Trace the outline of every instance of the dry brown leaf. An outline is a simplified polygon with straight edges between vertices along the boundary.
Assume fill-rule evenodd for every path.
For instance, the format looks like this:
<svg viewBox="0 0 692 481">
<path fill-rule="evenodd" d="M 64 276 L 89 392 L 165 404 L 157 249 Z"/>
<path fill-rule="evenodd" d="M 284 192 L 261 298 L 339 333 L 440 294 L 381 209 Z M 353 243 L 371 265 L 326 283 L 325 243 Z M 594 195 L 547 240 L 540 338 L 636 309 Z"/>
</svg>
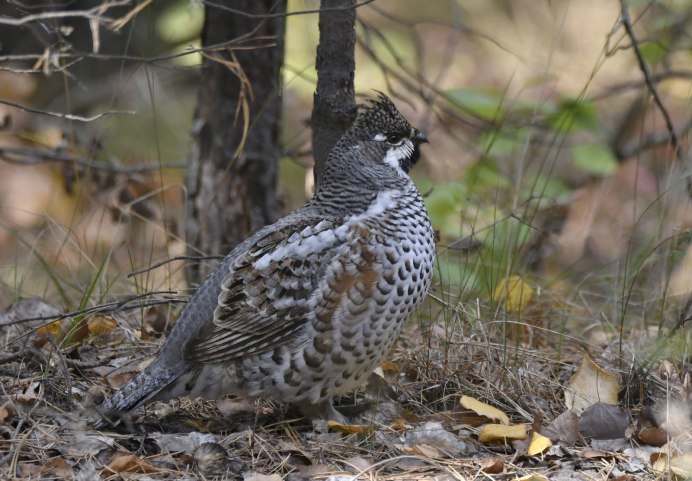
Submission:
<svg viewBox="0 0 692 481">
<path fill-rule="evenodd" d="M 510 426 L 502 424 L 486 424 L 481 429 L 479 433 L 479 441 L 486 443 L 504 442 L 508 440 L 519 440 L 526 439 L 527 435 L 527 426 L 523 424 Z"/>
<path fill-rule="evenodd" d="M 43 325 L 37 328 L 36 333 L 40 335 L 54 338 L 58 337 L 61 331 L 62 321 L 58 320 L 59 321 L 54 321 Z"/>
<path fill-rule="evenodd" d="M 650 427 L 638 430 L 637 435 L 637 440 L 642 443 L 645 444 L 659 447 L 665 445 L 668 441 L 668 434 L 665 429 L 658 427 Z"/>
<path fill-rule="evenodd" d="M 109 462 L 104 468 L 104 470 L 117 474 L 122 473 L 153 473 L 158 472 L 161 470 L 146 461 L 131 453 L 127 453 L 119 452 L 113 456 Z"/>
<path fill-rule="evenodd" d="M 629 425 L 629 415 L 621 410 L 616 406 L 603 403 L 596 403 L 585 410 L 580 417 L 578 424 L 578 430 L 581 435 L 586 438 L 597 439 L 618 439 L 625 437 L 625 431 Z"/>
<path fill-rule="evenodd" d="M 55 477 L 61 479 L 69 479 L 73 477 L 73 470 L 69 463 L 62 457 L 56 457 L 51 459 L 43 465 L 40 472 L 42 476 L 40 477 Z"/>
<path fill-rule="evenodd" d="M 552 442 L 561 442 L 567 446 L 574 446 L 578 438 L 578 417 L 571 411 L 567 410 L 554 419 L 549 425 L 542 430 L 542 434 L 550 438 Z"/>
<path fill-rule="evenodd" d="M 504 468 L 505 466 L 503 458 L 488 458 L 480 461 L 480 470 L 487 474 L 500 474 L 504 472 Z"/>
<path fill-rule="evenodd" d="M 582 458 L 589 459 L 595 459 L 604 458 L 612 455 L 602 450 L 595 449 L 587 447 L 582 450 L 580 454 Z"/>
<path fill-rule="evenodd" d="M 363 425 L 348 425 L 337 422 L 338 421 L 329 420 L 327 423 L 329 429 L 333 431 L 338 432 L 349 434 L 353 434 L 366 433 L 372 432 L 372 427 Z"/>
<path fill-rule="evenodd" d="M 531 442 L 526 453 L 530 456 L 534 456 L 544 452 L 552 446 L 550 439 L 536 432 L 534 432 L 532 436 Z"/>
<path fill-rule="evenodd" d="M 278 474 L 274 474 L 268 475 L 260 473 L 249 473 L 243 476 L 243 481 L 282 481 L 282 477 Z"/>
<path fill-rule="evenodd" d="M 588 407 L 598 402 L 614 405 L 618 403 L 618 395 L 619 387 L 615 376 L 598 366 L 588 354 L 584 354 L 580 368 L 578 370 L 571 379 L 565 391 L 565 399 L 567 408 L 579 415 L 585 411 Z"/>
<path fill-rule="evenodd" d="M 505 425 L 509 425 L 509 418 L 505 413 L 494 407 L 468 396 L 462 396 L 460 402 L 463 408 L 471 410 L 477 414 L 499 422 Z"/>
<path fill-rule="evenodd" d="M 0 407 L 0 424 L 2 424 L 9 415 L 10 413 L 7 407 L 1 406 Z"/>
<path fill-rule="evenodd" d="M 547 477 L 540 474 L 534 473 L 518 478 L 517 478 L 513 481 L 551 481 Z"/>
<path fill-rule="evenodd" d="M 96 316 L 87 321 L 87 326 L 89 334 L 93 336 L 98 336 L 108 334 L 112 332 L 117 326 L 116 320 L 111 317 L 107 316 Z"/>
</svg>

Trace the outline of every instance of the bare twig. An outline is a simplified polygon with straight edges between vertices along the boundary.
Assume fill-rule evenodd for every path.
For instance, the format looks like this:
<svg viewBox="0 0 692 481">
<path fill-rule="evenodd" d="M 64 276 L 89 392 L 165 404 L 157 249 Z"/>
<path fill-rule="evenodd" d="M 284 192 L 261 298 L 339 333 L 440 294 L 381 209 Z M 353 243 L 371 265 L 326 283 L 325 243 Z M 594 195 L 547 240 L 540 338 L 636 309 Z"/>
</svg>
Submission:
<svg viewBox="0 0 692 481">
<path fill-rule="evenodd" d="M 157 268 L 172 262 L 183 260 L 187 261 L 188 260 L 198 261 L 207 260 L 221 260 L 225 258 L 225 256 L 194 256 L 185 255 L 181 256 L 177 256 L 172 258 L 157 262 L 145 268 L 135 271 L 131 272 L 126 276 L 129 278 L 144 273 L 151 271 Z"/>
<path fill-rule="evenodd" d="M 71 164 L 75 164 L 85 169 L 89 169 L 126 174 L 135 174 L 153 171 L 157 171 L 165 168 L 172 168 L 181 169 L 186 167 L 185 161 L 176 161 L 134 165 L 119 165 L 115 162 L 105 163 L 93 160 L 75 156 L 60 150 L 47 150 L 24 147 L 0 147 L 0 160 L 4 160 L 11 163 L 29 165 L 33 165 L 45 162 Z"/>
<path fill-rule="evenodd" d="M 133 111 L 105 111 L 90 117 L 86 117 L 70 114 L 45 110 L 32 107 L 20 104 L 4 99 L 0 99 L 0 104 L 2 104 L 17 108 L 23 111 L 44 115 L 82 122 L 91 122 L 110 115 L 133 115 L 137 113 Z"/>
<path fill-rule="evenodd" d="M 641 151 L 669 142 L 670 138 L 670 133 L 666 131 L 664 132 L 654 132 L 647 135 L 639 141 L 616 149 L 617 158 L 624 159 L 631 157 Z M 692 130 L 692 121 L 689 122 L 683 127 L 677 130 L 677 134 L 680 135 Z"/>
<path fill-rule="evenodd" d="M 621 21 L 627 35 L 631 41 L 633 50 L 645 79 L 645 83 L 649 92 L 653 98 L 654 102 L 663 116 L 669 135 L 670 141 L 674 149 L 674 153 L 678 159 L 683 160 L 683 152 L 681 143 L 669 113 L 664 105 L 656 87 L 654 77 L 641 51 L 639 40 L 634 32 L 632 22 L 627 4 L 627 0 L 620 0 L 621 8 Z M 688 189 L 691 183 L 688 180 Z"/>
<path fill-rule="evenodd" d="M 64 18 L 85 18 L 91 20 L 97 20 L 106 23 L 112 20 L 102 16 L 103 12 L 113 7 L 129 4 L 129 0 L 120 0 L 118 1 L 104 2 L 91 9 L 85 10 L 71 10 L 52 11 L 26 15 L 20 18 L 0 17 L 0 25 L 18 26 L 22 26 L 32 22 L 36 22 Z"/>
</svg>

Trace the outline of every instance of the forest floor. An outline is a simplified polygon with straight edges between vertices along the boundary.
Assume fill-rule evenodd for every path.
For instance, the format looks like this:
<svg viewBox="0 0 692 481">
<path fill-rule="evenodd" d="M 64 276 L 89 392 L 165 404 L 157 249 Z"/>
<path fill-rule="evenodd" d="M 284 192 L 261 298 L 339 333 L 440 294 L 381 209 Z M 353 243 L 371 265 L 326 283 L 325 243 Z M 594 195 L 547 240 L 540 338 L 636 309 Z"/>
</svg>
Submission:
<svg viewBox="0 0 692 481">
<path fill-rule="evenodd" d="M 141 311 L 103 306 L 101 312 L 66 315 L 38 300 L 22 300 L 0 315 L 5 352 L 0 356 L 0 477 L 4 480 L 27 479 L 154 479 L 336 480 L 453 479 L 544 480 L 626 480 L 683 479 L 690 474 L 690 447 L 692 443 L 692 404 L 690 400 L 690 366 L 681 366 L 659 358 L 655 365 L 645 365 L 642 356 L 633 355 L 648 341 L 603 335 L 597 357 L 589 354 L 593 347 L 563 334 L 559 351 L 550 331 L 531 324 L 505 322 L 507 343 L 495 343 L 496 329 L 474 327 L 474 315 L 461 306 L 422 309 L 430 315 L 411 322 L 387 360 L 374 374 L 365 389 L 335 403 L 353 424 L 306 421 L 290 409 L 265 398 L 252 402 L 234 398 L 210 401 L 184 399 L 151 405 L 115 428 L 92 429 L 85 420 L 94 416 L 98 403 L 142 369 L 166 334 L 166 311 L 160 304 Z"/>
</svg>

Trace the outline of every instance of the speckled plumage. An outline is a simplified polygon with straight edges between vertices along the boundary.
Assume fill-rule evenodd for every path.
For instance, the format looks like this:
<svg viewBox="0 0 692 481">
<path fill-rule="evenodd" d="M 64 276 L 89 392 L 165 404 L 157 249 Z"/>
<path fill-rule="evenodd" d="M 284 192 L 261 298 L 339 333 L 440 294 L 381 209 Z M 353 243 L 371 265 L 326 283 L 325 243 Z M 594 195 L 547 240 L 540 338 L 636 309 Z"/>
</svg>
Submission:
<svg viewBox="0 0 692 481">
<path fill-rule="evenodd" d="M 330 154 L 314 198 L 302 208 L 260 230 L 236 247 L 202 284 L 186 306 L 154 362 L 110 398 L 100 409 L 107 420 L 157 399 L 163 400 L 185 395 L 218 398 L 228 394 L 271 397 L 294 404 L 310 417 L 339 417 L 331 406 L 331 398 L 348 392 L 362 384 L 391 348 L 403 325 L 423 299 L 431 284 L 435 252 L 433 231 L 421 197 L 407 173 L 419 156 L 419 145 L 427 139 L 409 124 L 386 96 L 382 95 L 361 110 L 355 124 L 345 133 Z"/>
</svg>

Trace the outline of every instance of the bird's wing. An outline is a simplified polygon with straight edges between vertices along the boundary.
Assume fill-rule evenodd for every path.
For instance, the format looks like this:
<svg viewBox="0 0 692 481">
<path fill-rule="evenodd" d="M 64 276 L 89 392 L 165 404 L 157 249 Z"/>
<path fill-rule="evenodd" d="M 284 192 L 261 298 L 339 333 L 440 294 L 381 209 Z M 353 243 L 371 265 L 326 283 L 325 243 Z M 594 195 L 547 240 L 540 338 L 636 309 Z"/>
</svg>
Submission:
<svg viewBox="0 0 692 481">
<path fill-rule="evenodd" d="M 223 281 L 222 288 L 214 314 L 214 322 L 206 325 L 187 342 L 183 350 L 183 358 L 187 361 L 204 363 L 226 361 L 270 350 L 294 338 L 305 323 L 310 309 L 311 297 L 325 277 L 325 273 L 333 259 L 343 256 L 348 249 L 349 238 L 353 241 L 353 233 L 348 233 L 348 226 L 333 221 L 308 218 L 269 231 L 235 259 Z"/>
</svg>

